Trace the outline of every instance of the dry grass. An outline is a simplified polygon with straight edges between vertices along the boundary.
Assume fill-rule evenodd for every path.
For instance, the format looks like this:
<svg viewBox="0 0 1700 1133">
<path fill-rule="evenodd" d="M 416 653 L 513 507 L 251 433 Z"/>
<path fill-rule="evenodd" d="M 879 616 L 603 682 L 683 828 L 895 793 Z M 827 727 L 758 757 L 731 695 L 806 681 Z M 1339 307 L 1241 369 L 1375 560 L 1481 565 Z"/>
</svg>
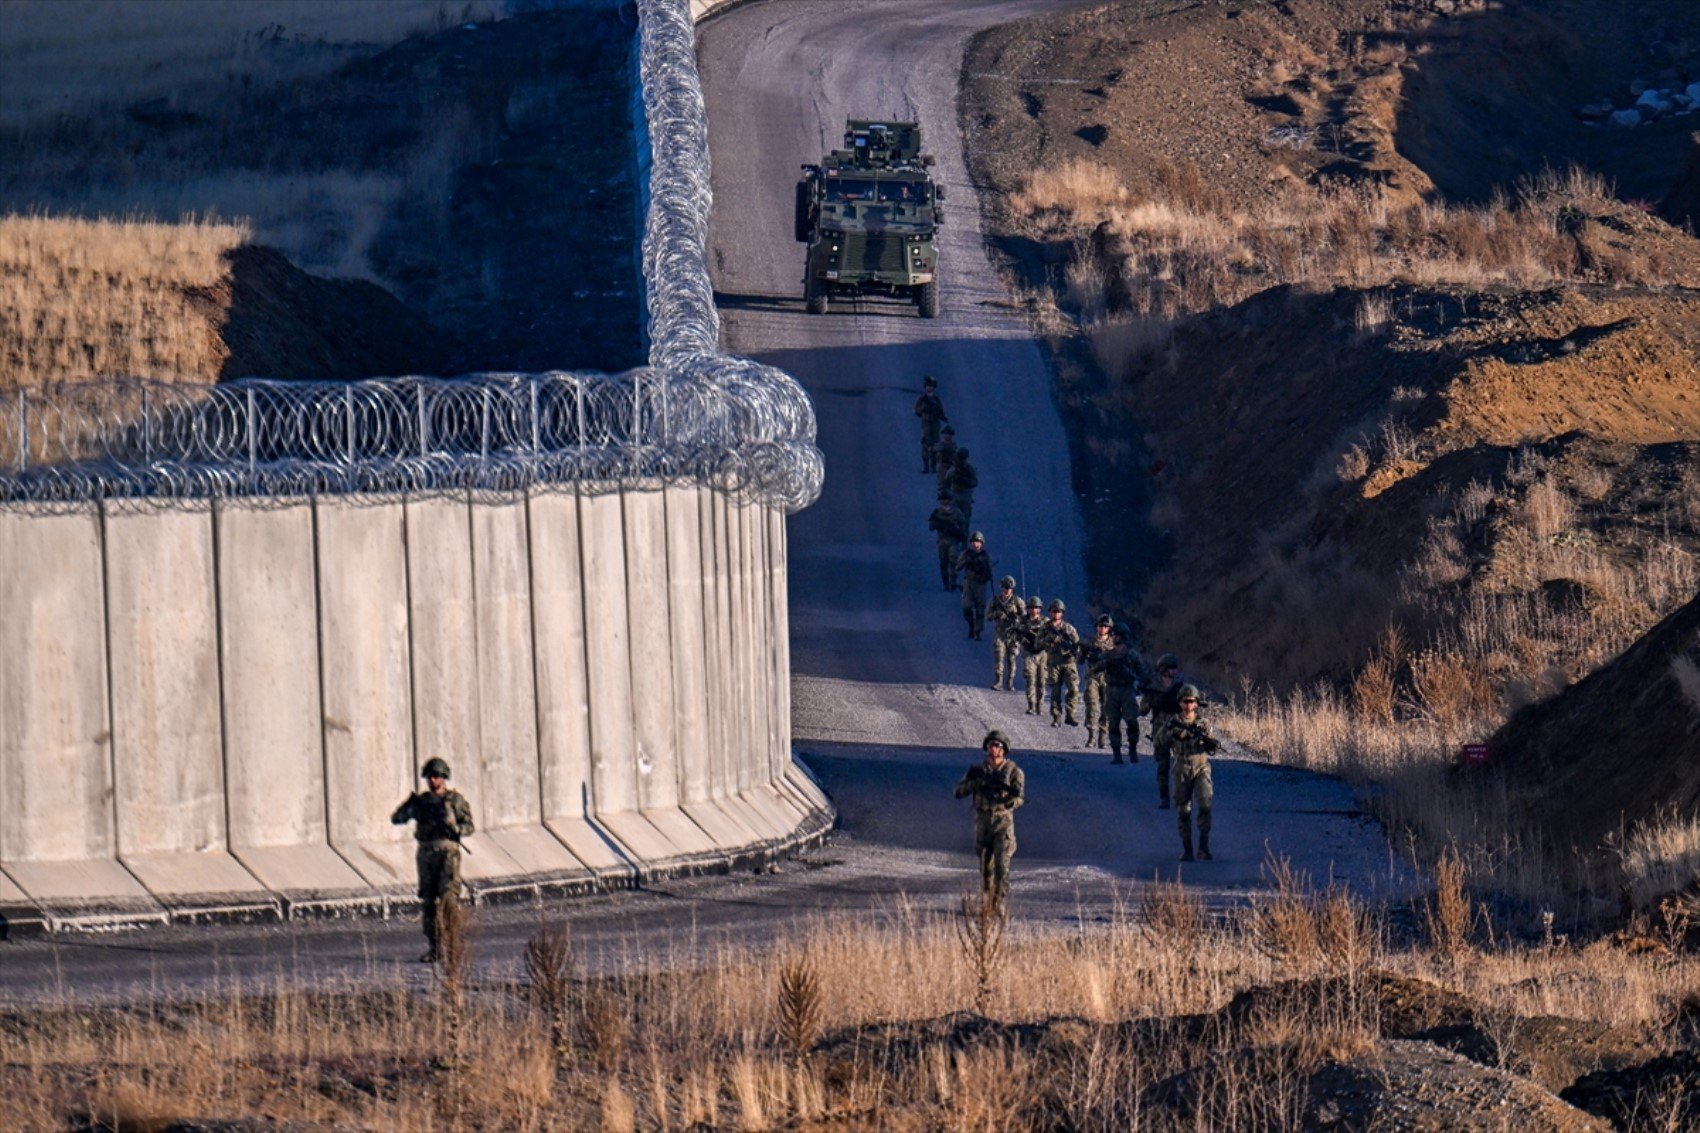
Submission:
<svg viewBox="0 0 1700 1133">
<path fill-rule="evenodd" d="M 1233 304 L 1270 287 L 1289 284 L 1376 287 L 1393 283 L 1538 286 L 1565 280 L 1647 285 L 1665 283 L 1658 260 L 1600 240 L 1586 217 L 1619 209 L 1605 180 L 1579 170 L 1551 172 L 1522 186 L 1516 196 L 1473 207 L 1430 203 L 1395 207 L 1378 188 L 1321 191 L 1299 186 L 1276 202 L 1251 210 L 1236 207 L 1192 167 L 1160 166 L 1151 189 L 1134 191 L 1102 165 L 1079 161 L 1034 173 L 1006 202 L 1016 224 L 1045 238 L 1071 240 L 1077 247 L 1062 293 L 1083 324 L 1116 335 L 1129 318 L 1173 318 Z M 1361 336 L 1379 333 L 1393 320 L 1386 296 L 1366 295 L 1354 321 Z M 1092 333 L 1095 348 L 1104 332 Z"/>
<path fill-rule="evenodd" d="M 0 389 L 110 376 L 214 381 L 227 353 L 217 333 L 222 313 L 209 295 L 229 278 L 225 254 L 250 240 L 252 230 L 245 224 L 190 218 L 175 224 L 136 220 L 97 221 L 37 216 L 0 217 Z"/>
<path fill-rule="evenodd" d="M 228 994 L 153 1008 L 44 1010 L 0 1025 L 0 1125 L 10 1128 L 60 1127 L 82 1118 L 130 1128 L 177 1119 L 262 1116 L 376 1128 L 569 1129 L 785 1128 L 819 1118 L 846 1128 L 1023 1129 L 1060 1120 L 1074 1128 L 1174 1127 L 1150 1106 L 1148 1087 L 1192 1066 L 1208 1080 L 1209 1114 L 1188 1128 L 1282 1128 L 1308 1069 L 1372 1052 L 1382 1031 L 1372 977 L 1379 971 L 1428 979 L 1514 1017 L 1552 1013 L 1652 1034 L 1685 997 L 1700 994 L 1700 961 L 1602 946 L 1468 947 L 1441 961 L 1424 946 L 1389 947 L 1380 912 L 1272 866 L 1282 876 L 1265 903 L 1204 918 L 1195 895 L 1174 886 L 1139 886 L 1106 921 L 1084 931 L 1012 925 L 1002 966 L 1022 978 L 997 981 L 987 1008 L 996 1021 L 1052 1021 L 1051 1038 L 1035 1046 L 1002 1029 L 960 1041 L 949 1030 L 975 997 L 980 974 L 962 949 L 954 916 L 921 915 L 903 906 L 880 918 L 822 919 L 764 953 L 729 944 L 705 955 L 645 954 L 594 980 L 574 969 L 563 1003 L 575 1034 L 607 1029 L 608 1004 L 617 1003 L 627 1029 L 612 1060 L 589 1042 L 562 1061 L 551 1022 L 509 984 L 470 986 L 456 1020 L 445 988 Z M 1194 1029 L 1159 1025 L 1173 1016 L 1213 1012 L 1254 987 L 1272 988 L 1242 1022 Z M 804 1042 L 792 1024 L 805 998 L 831 1026 L 821 1041 Z M 1324 975 L 1315 992 L 1281 993 L 1275 980 Z"/>
</svg>

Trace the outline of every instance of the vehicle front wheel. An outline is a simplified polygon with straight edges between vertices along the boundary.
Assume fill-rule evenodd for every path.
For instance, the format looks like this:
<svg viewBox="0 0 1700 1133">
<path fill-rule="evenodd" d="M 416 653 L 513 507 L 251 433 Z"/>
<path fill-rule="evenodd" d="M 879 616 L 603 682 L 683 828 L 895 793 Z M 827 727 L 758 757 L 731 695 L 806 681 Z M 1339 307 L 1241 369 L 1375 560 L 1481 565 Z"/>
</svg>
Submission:
<svg viewBox="0 0 1700 1133">
<path fill-rule="evenodd" d="M 825 289 L 814 278 L 810 277 L 805 280 L 804 295 L 806 308 L 808 313 L 818 315 L 826 313 L 828 306 L 828 299 Z"/>
<path fill-rule="evenodd" d="M 919 285 L 917 292 L 917 304 L 921 318 L 936 318 L 939 313 L 939 284 L 935 281 Z"/>
</svg>

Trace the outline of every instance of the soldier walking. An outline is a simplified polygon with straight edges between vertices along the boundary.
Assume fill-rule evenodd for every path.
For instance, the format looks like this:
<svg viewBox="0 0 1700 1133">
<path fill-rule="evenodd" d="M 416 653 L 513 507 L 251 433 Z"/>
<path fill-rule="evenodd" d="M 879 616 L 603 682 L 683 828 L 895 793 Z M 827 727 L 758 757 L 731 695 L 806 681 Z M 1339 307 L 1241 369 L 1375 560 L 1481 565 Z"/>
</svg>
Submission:
<svg viewBox="0 0 1700 1133">
<path fill-rule="evenodd" d="M 1024 804 L 1024 774 L 1011 758 L 1008 739 L 1001 731 L 991 730 L 981 743 L 985 760 L 970 767 L 953 791 L 956 798 L 972 797 L 974 811 L 974 836 L 981 870 L 982 892 L 1000 904 L 1007 895 L 1009 866 L 1016 847 L 1013 812 Z"/>
<path fill-rule="evenodd" d="M 1198 807 L 1198 858 L 1207 861 L 1212 860 L 1209 842 L 1212 820 L 1213 786 L 1209 755 L 1220 749 L 1220 743 L 1213 736 L 1207 722 L 1199 716 L 1199 695 L 1196 686 L 1188 684 L 1178 688 L 1179 713 L 1166 723 L 1164 731 L 1166 745 L 1173 755 L 1174 796 L 1177 813 L 1177 824 L 1182 846 L 1181 861 L 1194 861 L 1191 818 L 1194 805 Z"/>
<path fill-rule="evenodd" d="M 977 472 L 969 461 L 969 450 L 965 448 L 957 448 L 954 454 L 951 469 L 948 475 L 947 484 L 958 511 L 963 515 L 965 522 L 971 522 L 974 499 L 974 492 L 978 484 Z"/>
<path fill-rule="evenodd" d="M 1138 690 L 1149 681 L 1143 660 L 1130 644 L 1128 627 L 1117 622 L 1112 629 L 1112 646 L 1105 660 L 1104 677 L 1104 716 L 1114 764 L 1122 764 L 1123 734 L 1125 726 L 1128 763 L 1137 763 L 1139 705 Z"/>
<path fill-rule="evenodd" d="M 1151 733 L 1159 794 L 1159 808 L 1168 809 L 1170 802 L 1171 753 L 1164 738 L 1166 724 L 1179 713 L 1179 660 L 1174 654 L 1164 654 L 1157 662 L 1156 682 L 1145 689 L 1141 710 L 1151 715 Z"/>
<path fill-rule="evenodd" d="M 945 590 L 952 591 L 957 590 L 956 562 L 968 535 L 967 522 L 955 508 L 948 491 L 940 489 L 937 499 L 937 506 L 930 516 L 928 523 L 929 530 L 935 532 L 941 581 Z"/>
<path fill-rule="evenodd" d="M 947 421 L 943 421 L 940 428 L 939 439 L 933 450 L 934 468 L 938 490 L 949 493 L 948 478 L 953 466 L 957 450 L 954 427 Z"/>
<path fill-rule="evenodd" d="M 420 770 L 428 789 L 413 794 L 392 813 L 392 824 L 415 823 L 418 895 L 422 903 L 422 924 L 428 947 L 420 962 L 436 962 L 440 956 L 439 947 L 444 923 L 459 914 L 461 853 L 461 840 L 475 831 L 471 808 L 462 794 L 446 786 L 451 772 L 445 760 L 433 757 Z"/>
<path fill-rule="evenodd" d="M 936 472 L 936 461 L 934 450 L 939 441 L 941 425 L 945 417 L 942 402 L 937 394 L 937 381 L 930 375 L 924 375 L 923 380 L 923 392 L 915 403 L 914 413 L 920 420 L 921 433 L 920 438 L 922 472 Z"/>
<path fill-rule="evenodd" d="M 1016 578 L 1006 575 L 1000 581 L 1000 592 L 993 600 L 987 615 L 995 624 L 993 648 L 994 660 L 994 679 L 991 687 L 995 690 L 1012 690 L 1018 658 L 1020 654 L 1020 639 L 1023 608 L 1020 598 L 1015 592 Z"/>
<path fill-rule="evenodd" d="M 1094 636 L 1082 643 L 1081 652 L 1086 665 L 1086 676 L 1084 684 L 1085 719 L 1085 747 L 1103 749 L 1106 745 L 1107 721 L 1104 708 L 1106 696 L 1106 664 L 1114 643 L 1111 634 L 1113 619 L 1107 614 L 1101 614 L 1095 620 Z"/>
<path fill-rule="evenodd" d="M 987 590 L 992 578 L 992 563 L 984 548 L 984 534 L 976 530 L 970 537 L 967 548 L 957 558 L 955 568 L 962 581 L 962 612 L 968 627 L 968 638 L 981 641 L 985 621 L 987 602 Z"/>
<path fill-rule="evenodd" d="M 1081 694 L 1077 659 L 1080 643 L 1077 631 L 1063 619 L 1067 605 L 1060 599 L 1053 599 L 1047 608 L 1048 619 L 1039 632 L 1038 642 L 1047 659 L 1046 683 L 1049 689 L 1052 726 L 1057 728 L 1065 719 L 1068 726 L 1078 726 Z"/>
<path fill-rule="evenodd" d="M 1026 656 L 1024 670 L 1027 715 L 1039 715 L 1043 707 L 1047 668 L 1047 660 L 1040 644 L 1040 637 L 1047 625 L 1040 596 L 1034 595 L 1027 599 L 1027 615 L 1020 624 L 1020 644 Z"/>
</svg>

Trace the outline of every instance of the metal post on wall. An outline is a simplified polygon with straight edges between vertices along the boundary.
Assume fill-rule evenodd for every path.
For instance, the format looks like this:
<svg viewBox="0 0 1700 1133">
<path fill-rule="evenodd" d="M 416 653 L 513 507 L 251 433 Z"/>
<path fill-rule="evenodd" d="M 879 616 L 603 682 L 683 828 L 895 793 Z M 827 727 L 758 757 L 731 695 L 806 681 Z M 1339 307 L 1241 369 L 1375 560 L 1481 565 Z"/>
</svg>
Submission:
<svg viewBox="0 0 1700 1133">
<path fill-rule="evenodd" d="M 415 385 L 419 436 L 419 454 L 422 459 L 429 456 L 429 416 L 427 411 L 424 382 L 419 382 Z"/>
<path fill-rule="evenodd" d="M 257 401 L 255 391 L 250 387 L 246 392 L 246 424 L 249 482 L 251 486 L 257 481 Z"/>
<path fill-rule="evenodd" d="M 27 468 L 28 452 L 28 393 L 21 387 L 18 391 L 18 450 L 16 463 L 18 475 L 22 476 Z"/>
</svg>

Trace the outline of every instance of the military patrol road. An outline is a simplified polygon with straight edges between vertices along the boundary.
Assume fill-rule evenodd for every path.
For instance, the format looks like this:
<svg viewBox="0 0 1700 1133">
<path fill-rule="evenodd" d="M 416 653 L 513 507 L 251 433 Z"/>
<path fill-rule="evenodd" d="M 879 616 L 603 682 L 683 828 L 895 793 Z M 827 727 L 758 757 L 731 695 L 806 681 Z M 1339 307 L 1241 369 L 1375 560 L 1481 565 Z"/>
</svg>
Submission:
<svg viewBox="0 0 1700 1133">
<path fill-rule="evenodd" d="M 934 482 L 920 473 L 912 405 L 925 371 L 938 375 L 945 405 L 982 476 L 973 524 L 985 530 L 996 568 L 1022 579 L 1022 592 L 1064 597 L 1076 626 L 1087 625 L 1081 522 L 1071 489 L 1068 449 L 1041 355 L 986 257 L 957 132 L 956 90 L 963 45 L 974 29 L 1056 7 L 1055 0 L 789 0 L 736 6 L 702 25 L 699 50 L 710 112 L 716 205 L 710 237 L 728 348 L 781 366 L 800 378 L 815 400 L 828 473 L 823 499 L 790 522 L 795 743 L 839 805 L 843 829 L 825 849 L 773 876 L 706 878 L 665 884 L 647 892 L 479 913 L 478 964 L 494 978 L 514 973 L 525 937 L 542 917 L 569 921 L 584 953 L 609 958 L 626 949 L 686 949 L 721 939 L 755 944 L 816 911 L 867 912 L 909 895 L 918 908 L 944 909 L 977 880 L 968 807 L 949 793 L 988 727 L 1009 731 L 1028 783 L 1029 803 L 1018 815 L 1012 908 L 1021 918 L 1066 923 L 1107 914 L 1112 886 L 1177 872 L 1174 812 L 1156 810 L 1152 762 L 1112 768 L 1103 753 L 1080 751 L 1080 729 L 1054 729 L 1022 714 L 1021 694 L 991 691 L 990 641 L 968 642 L 955 597 L 940 591 L 927 518 Z M 815 161 L 839 138 L 846 116 L 919 118 L 950 200 L 943 246 L 943 316 L 923 322 L 909 304 L 838 304 L 824 317 L 803 312 L 800 247 L 791 241 L 791 193 L 800 162 Z M 203 990 L 235 978 L 425 980 L 415 918 L 394 920 L 176 929 L 0 944 L 0 1001 L 57 995 L 129 996 Z M 1333 781 L 1229 759 L 1217 763 L 1216 862 L 1185 866 L 1185 879 L 1229 895 L 1256 887 L 1265 847 L 1291 857 L 1296 867 L 1372 889 L 1389 878 L 1389 857 L 1377 827 L 1357 813 L 1348 790 Z M 1185 642 L 1150 643 L 1185 656 Z"/>
</svg>

